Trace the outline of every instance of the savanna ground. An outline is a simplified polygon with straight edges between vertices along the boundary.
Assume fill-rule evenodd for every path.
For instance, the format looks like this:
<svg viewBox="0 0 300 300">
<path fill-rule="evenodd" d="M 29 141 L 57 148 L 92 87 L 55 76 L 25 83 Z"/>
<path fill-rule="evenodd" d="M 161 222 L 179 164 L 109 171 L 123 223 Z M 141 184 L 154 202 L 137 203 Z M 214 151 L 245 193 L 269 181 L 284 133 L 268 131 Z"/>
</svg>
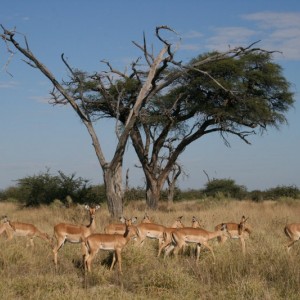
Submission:
<svg viewBox="0 0 300 300">
<path fill-rule="evenodd" d="M 93 271 L 85 279 L 81 264 L 81 252 L 79 244 L 66 244 L 58 253 L 59 269 L 55 272 L 51 247 L 42 240 L 35 238 L 35 248 L 26 247 L 26 240 L 22 237 L 6 242 L 3 235 L 0 239 L 0 275 L 1 273 L 0 290 L 1 299 L 273 299 L 300 299 L 300 243 L 291 248 L 291 255 L 287 255 L 284 247 L 288 241 L 282 230 L 287 223 L 300 221 L 300 201 L 260 202 L 225 200 L 216 202 L 204 201 L 192 201 L 176 203 L 170 211 L 162 204 L 159 210 L 147 212 L 154 222 L 169 225 L 180 215 L 186 226 L 190 226 L 193 215 L 204 222 L 206 230 L 212 230 L 217 223 L 233 221 L 238 222 L 242 215 L 249 217 L 248 225 L 254 230 L 246 244 L 247 254 L 242 256 L 239 240 L 230 240 L 220 247 L 215 240 L 210 242 L 214 249 L 217 258 L 214 265 L 210 251 L 202 250 L 199 263 L 195 264 L 194 252 L 192 246 L 176 260 L 172 257 L 165 259 L 156 257 L 158 245 L 156 241 L 148 239 L 142 248 L 135 247 L 133 242 L 127 245 L 123 252 L 123 275 L 118 275 L 117 266 L 112 272 L 108 271 L 112 255 L 101 250 L 93 262 Z M 32 209 L 24 209 L 12 203 L 0 203 L 0 214 L 9 216 L 12 221 L 32 223 L 52 236 L 54 225 L 60 222 L 88 223 L 87 212 L 82 208 L 43 207 Z M 136 216 L 140 222 L 145 212 L 145 202 L 134 202 L 127 206 L 124 213 L 126 217 Z M 96 215 L 97 232 L 102 232 L 104 227 L 110 220 L 107 208 L 102 206 Z"/>
</svg>

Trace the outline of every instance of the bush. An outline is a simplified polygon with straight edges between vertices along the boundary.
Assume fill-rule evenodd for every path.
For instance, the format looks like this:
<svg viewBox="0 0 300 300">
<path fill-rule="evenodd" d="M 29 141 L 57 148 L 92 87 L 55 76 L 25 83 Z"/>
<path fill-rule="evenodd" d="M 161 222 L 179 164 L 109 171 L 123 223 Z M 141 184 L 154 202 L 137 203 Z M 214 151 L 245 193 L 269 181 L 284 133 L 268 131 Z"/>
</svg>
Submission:
<svg viewBox="0 0 300 300">
<path fill-rule="evenodd" d="M 6 190 L 1 190 L 0 193 L 0 201 L 3 201 L 9 199 L 20 199 L 22 196 L 22 194 L 19 188 L 14 186 L 12 186 L 5 189 Z"/>
<path fill-rule="evenodd" d="M 214 179 L 206 183 L 205 188 L 202 192 L 208 196 L 217 197 L 218 197 L 222 194 L 224 197 L 228 197 L 239 199 L 243 199 L 247 196 L 247 192 L 246 187 L 239 185 L 236 184 L 234 180 L 230 179 Z"/>
<path fill-rule="evenodd" d="M 43 204 L 51 204 L 55 199 L 59 199 L 64 204 L 68 206 L 70 202 L 82 204 L 87 203 L 99 203 L 101 198 L 98 196 L 101 194 L 97 188 L 89 185 L 89 181 L 80 177 L 76 178 L 74 173 L 67 177 L 62 171 L 58 171 L 58 175 L 51 175 L 48 169 L 46 172 L 31 176 L 28 176 L 17 181 L 18 183 L 17 187 L 10 188 L 6 190 L 4 199 L 11 198 L 11 197 L 16 198 L 27 206 L 37 206 Z"/>
<path fill-rule="evenodd" d="M 283 197 L 287 197 L 291 198 L 296 199 L 299 197 L 300 193 L 299 189 L 296 186 L 292 185 L 290 186 L 279 186 L 270 189 L 265 192 L 265 198 L 269 199 L 273 199 L 276 200 Z"/>
<path fill-rule="evenodd" d="M 263 192 L 259 190 L 254 190 L 250 192 L 249 191 L 249 195 L 250 199 L 256 202 L 263 201 L 264 199 L 264 192 Z"/>
<path fill-rule="evenodd" d="M 135 188 L 131 188 L 126 191 L 124 197 L 125 202 L 136 201 L 136 200 L 140 200 L 145 198 L 145 189 L 142 188 L 142 187 L 139 187 Z"/>
</svg>

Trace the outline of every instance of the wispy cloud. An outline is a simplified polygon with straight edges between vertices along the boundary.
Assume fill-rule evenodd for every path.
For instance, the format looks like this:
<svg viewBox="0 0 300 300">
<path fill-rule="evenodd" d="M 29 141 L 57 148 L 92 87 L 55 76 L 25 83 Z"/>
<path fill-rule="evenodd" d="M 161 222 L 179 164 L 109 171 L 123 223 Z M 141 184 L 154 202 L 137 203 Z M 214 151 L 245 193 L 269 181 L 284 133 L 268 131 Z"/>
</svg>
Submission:
<svg viewBox="0 0 300 300">
<path fill-rule="evenodd" d="M 300 13 L 295 13 L 291 12 L 287 13 L 273 12 L 257 12 L 259 13 L 247 14 L 241 16 L 243 19 L 257 22 L 258 26 L 264 29 L 270 29 L 274 30 L 277 28 L 281 29 L 284 28 L 291 28 L 298 27 L 299 29 L 300 23 Z"/>
<path fill-rule="evenodd" d="M 243 19 L 253 21 L 255 22 L 259 32 L 261 33 L 261 39 L 263 44 L 271 50 L 277 50 L 282 52 L 281 58 L 292 60 L 300 60 L 300 13 L 294 13 L 292 12 L 288 13 L 266 12 L 260 12 L 258 13 L 250 14 L 241 16 Z"/>
<path fill-rule="evenodd" d="M 181 35 L 183 39 L 190 39 L 201 38 L 205 35 L 204 34 L 198 31 L 192 30 L 187 32 L 186 32 Z"/>
<path fill-rule="evenodd" d="M 259 47 L 269 50 L 278 51 L 282 53 L 275 56 L 280 59 L 293 60 L 300 60 L 300 13 L 296 13 L 292 12 L 288 13 L 274 12 L 256 12 L 258 13 L 240 15 L 240 18 L 243 23 L 238 26 L 217 27 L 213 29 L 211 36 L 205 36 L 198 32 L 191 31 L 182 35 L 183 40 L 195 38 L 201 38 L 203 42 L 196 41 L 193 43 L 183 43 L 181 48 L 190 51 L 198 51 L 204 48 L 209 51 L 214 50 L 224 51 L 237 46 L 247 46 L 256 41 L 260 40 Z M 248 21 L 252 22 L 250 25 Z"/>
<path fill-rule="evenodd" d="M 15 81 L 9 81 L 5 82 L 0 82 L 0 89 L 12 89 L 16 87 L 17 87 L 18 83 Z"/>
<path fill-rule="evenodd" d="M 200 51 L 203 47 L 202 45 L 196 44 L 182 44 L 180 47 L 180 49 L 184 50 L 193 51 Z"/>
<path fill-rule="evenodd" d="M 246 46 L 255 34 L 256 33 L 254 30 L 242 27 L 223 27 L 221 28 L 216 28 L 214 31 L 214 35 L 206 40 L 206 47 L 210 50 L 216 50 L 223 51 L 239 46 Z"/>
<path fill-rule="evenodd" d="M 30 20 L 30 17 L 25 15 L 22 15 L 24 14 L 20 12 L 16 12 L 13 14 L 6 14 L 2 16 L 2 15 L 0 16 L 4 22 L 9 21 L 17 21 L 19 20 L 24 21 L 26 22 Z"/>
<path fill-rule="evenodd" d="M 33 100 L 39 103 L 44 103 L 49 104 L 50 98 L 50 96 L 32 96 L 28 98 L 32 100 Z"/>
</svg>

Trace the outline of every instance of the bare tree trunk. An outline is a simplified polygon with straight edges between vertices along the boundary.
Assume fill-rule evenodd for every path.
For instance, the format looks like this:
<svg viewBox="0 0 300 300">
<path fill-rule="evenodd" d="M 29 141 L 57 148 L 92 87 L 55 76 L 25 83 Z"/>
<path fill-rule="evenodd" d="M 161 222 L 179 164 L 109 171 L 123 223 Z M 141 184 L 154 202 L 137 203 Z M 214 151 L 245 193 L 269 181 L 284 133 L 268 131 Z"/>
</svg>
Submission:
<svg viewBox="0 0 300 300">
<path fill-rule="evenodd" d="M 118 167 L 117 168 L 113 170 L 110 168 L 104 170 L 103 176 L 106 189 L 106 193 L 108 208 L 110 215 L 114 218 L 121 217 L 123 214 L 123 199 L 124 193 L 123 195 L 122 178 L 122 165 L 118 165 Z"/>
<path fill-rule="evenodd" d="M 147 178 L 146 181 L 147 182 L 146 187 L 146 203 L 148 208 L 153 209 L 157 209 L 160 198 L 161 188 L 160 183 L 156 180 L 152 180 L 154 179 Z"/>
<path fill-rule="evenodd" d="M 175 190 L 176 185 L 176 181 L 174 181 L 170 183 L 169 184 L 167 192 L 168 190 L 168 207 L 171 207 L 173 205 Z"/>
<path fill-rule="evenodd" d="M 161 81 L 161 75 L 163 72 L 173 60 L 174 53 L 171 50 L 171 45 L 159 35 L 161 30 L 173 31 L 166 26 L 161 26 L 156 28 L 156 37 L 163 43 L 163 47 L 155 57 L 148 53 L 145 40 L 143 47 L 136 43 L 134 44 L 143 51 L 145 59 L 149 68 L 148 72 L 145 72 L 145 80 L 140 80 L 140 72 L 134 70 L 133 76 L 135 76 L 140 83 L 141 87 L 132 106 L 124 117 L 124 127 L 120 136 L 118 136 L 118 142 L 112 159 L 110 163 L 106 161 L 99 141 L 93 126 L 93 118 L 91 118 L 90 111 L 86 109 L 84 83 L 69 65 L 62 54 L 61 57 L 68 70 L 69 70 L 74 84 L 77 85 L 76 92 L 70 91 L 70 89 L 65 87 L 64 83 L 60 84 L 55 77 L 45 65 L 40 62 L 30 50 L 26 37 L 25 38 L 25 45 L 22 47 L 20 43 L 15 39 L 15 30 L 11 31 L 7 30 L 1 25 L 3 32 L 0 36 L 6 44 L 9 54 L 13 53 L 7 45 L 11 44 L 22 54 L 28 59 L 27 63 L 31 66 L 39 70 L 50 80 L 53 85 L 52 97 L 55 104 L 64 104 L 69 103 L 86 127 L 92 139 L 93 145 L 99 162 L 103 171 L 104 183 L 106 187 L 106 192 L 109 211 L 113 217 L 121 216 L 123 211 L 122 167 L 123 157 L 127 141 L 131 131 L 139 115 L 141 109 L 150 98 L 173 81 Z M 156 185 L 152 183 L 151 188 L 150 207 L 156 208 L 159 197 L 159 190 Z M 106 95 L 111 102 L 111 96 L 101 80 L 101 76 L 97 76 L 97 83 L 100 87 L 99 91 L 105 99 Z M 108 65 L 111 73 L 121 75 L 125 78 L 129 78 L 127 75 L 113 69 L 108 62 Z M 121 92 L 119 96 L 123 96 Z"/>
</svg>

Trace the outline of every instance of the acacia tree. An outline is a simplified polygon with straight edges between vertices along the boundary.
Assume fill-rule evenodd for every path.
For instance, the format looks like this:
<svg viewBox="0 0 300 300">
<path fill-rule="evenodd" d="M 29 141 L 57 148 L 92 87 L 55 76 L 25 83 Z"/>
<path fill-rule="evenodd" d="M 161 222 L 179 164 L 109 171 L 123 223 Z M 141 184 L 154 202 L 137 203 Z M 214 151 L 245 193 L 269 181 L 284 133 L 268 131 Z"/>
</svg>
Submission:
<svg viewBox="0 0 300 300">
<path fill-rule="evenodd" d="M 293 105 L 293 94 L 289 89 L 290 85 L 284 77 L 280 66 L 272 61 L 272 52 L 268 52 L 258 48 L 253 48 L 251 44 L 249 48 L 237 48 L 225 53 L 210 53 L 201 55 L 185 66 L 186 72 L 177 77 L 172 86 L 167 93 L 151 99 L 143 110 L 138 122 L 134 126 L 131 132 L 131 138 L 145 173 L 147 185 L 147 200 L 150 207 L 155 208 L 159 199 L 160 192 L 170 172 L 176 163 L 179 156 L 185 149 L 189 145 L 200 138 L 212 133 L 219 133 L 228 147 L 229 145 L 227 136 L 232 135 L 236 136 L 246 143 L 250 145 L 249 136 L 258 133 L 265 133 L 269 127 L 279 128 L 283 124 L 287 122 L 285 114 Z M 172 150 L 163 166 L 160 162 L 159 158 L 164 150 L 164 145 L 172 140 Z M 160 172 L 156 172 L 159 166 Z"/>
<path fill-rule="evenodd" d="M 109 73 L 105 71 L 97 73 L 90 77 L 90 83 L 85 81 L 85 73 L 74 70 L 61 55 L 62 60 L 70 72 L 70 76 L 71 80 L 60 83 L 50 71 L 32 52 L 25 36 L 23 44 L 15 37 L 21 35 L 15 30 L 8 30 L 1 25 L 3 32 L 0 36 L 5 43 L 8 51 L 12 55 L 14 54 L 13 50 L 20 52 L 27 60 L 27 64 L 37 69 L 53 83 L 52 101 L 57 104 L 68 104 L 72 107 L 84 124 L 90 136 L 99 162 L 103 172 L 103 178 L 106 190 L 109 212 L 114 217 L 122 215 L 123 211 L 122 165 L 125 148 L 131 129 L 135 123 L 141 109 L 152 95 L 156 93 L 157 86 L 159 86 L 161 75 L 171 62 L 173 64 L 173 52 L 169 43 L 160 36 L 160 30 L 170 30 L 167 26 L 156 27 L 156 36 L 162 44 L 162 48 L 157 55 L 149 56 L 146 50 L 146 41 L 144 38 L 144 45 L 138 47 L 143 50 L 144 58 L 147 63 L 148 68 L 143 70 L 143 81 L 139 80 L 140 73 L 136 68 L 136 62 L 132 66 L 132 73 L 128 76 L 116 70 L 112 69 L 109 63 L 106 64 L 109 68 Z M 93 114 L 89 107 L 89 102 L 93 99 L 95 90 L 99 93 L 103 99 L 114 100 L 107 106 L 110 111 L 111 109 L 118 120 L 120 97 L 124 95 L 126 91 L 122 90 L 118 90 L 118 97 L 110 99 L 110 90 L 117 86 L 114 82 L 113 76 L 117 76 L 125 79 L 134 78 L 140 83 L 129 106 L 127 106 L 126 117 L 123 113 L 123 125 L 122 130 L 118 136 L 118 142 L 112 159 L 109 163 L 105 158 L 100 142 L 92 123 L 97 120 Z"/>
<path fill-rule="evenodd" d="M 222 53 L 216 52 L 201 55 L 187 64 L 177 63 L 172 57 L 172 64 L 160 74 L 160 81 L 141 110 L 130 132 L 130 136 L 144 172 L 146 180 L 146 200 L 148 207 L 156 209 L 161 191 L 180 154 L 194 141 L 208 134 L 218 132 L 228 146 L 227 134 L 235 135 L 250 145 L 248 136 L 258 132 L 262 133 L 272 126 L 279 128 L 282 123 L 286 122 L 285 114 L 293 103 L 293 96 L 289 89 L 289 84 L 282 75 L 280 66 L 272 62 L 272 53 L 259 48 L 254 48 L 254 43 L 246 48 L 238 47 Z M 125 126 L 130 108 L 135 102 L 136 96 L 145 79 L 146 74 L 143 70 L 137 71 L 138 62 L 131 67 L 138 76 L 129 76 L 120 72 L 121 79 L 111 84 L 106 94 L 100 93 L 100 97 L 91 97 L 87 107 L 97 116 L 116 118 Z M 163 152 L 166 146 L 171 140 L 173 149 L 165 163 L 161 165 L 161 157 L 167 157 Z M 138 46 L 145 54 L 147 65 L 150 66 L 154 56 L 148 51 L 144 40 L 144 47 Z M 89 80 L 89 85 L 94 84 Z"/>
<path fill-rule="evenodd" d="M 28 48 L 21 48 L 14 38 L 14 32 L 4 30 L 2 37 L 7 43 L 11 43 L 30 60 L 30 64 L 40 69 L 52 82 L 55 88 L 52 94 L 54 103 L 70 103 L 86 126 L 92 138 L 96 153 L 103 171 L 109 201 L 110 211 L 116 211 L 113 205 L 122 203 L 121 174 L 122 161 L 126 143 L 129 135 L 144 171 L 147 188 L 146 199 L 148 207 L 156 209 L 162 188 L 178 158 L 188 145 L 207 134 L 218 132 L 228 145 L 226 134 L 235 135 L 250 145 L 248 135 L 266 131 L 269 126 L 278 127 L 286 121 L 284 113 L 293 105 L 293 96 L 289 89 L 289 84 L 281 74 L 281 67 L 271 61 L 271 53 L 259 48 L 254 48 L 255 42 L 246 48 L 238 47 L 221 53 L 217 52 L 201 55 L 187 64 L 175 61 L 173 46 L 159 35 L 160 30 L 170 28 L 164 26 L 156 28 L 156 36 L 163 44 L 163 48 L 157 56 L 148 50 L 145 35 L 142 45 L 134 43 L 143 53 L 143 62 L 139 59 L 132 63 L 129 75 L 115 69 L 106 61 L 109 73 L 101 72 L 90 75 L 84 72 L 72 69 L 62 57 L 71 74 L 71 80 L 59 84 L 52 75 L 32 54 Z M 93 121 L 107 117 L 116 119 L 119 141 L 114 157 L 110 163 L 106 162 L 92 125 Z M 157 173 L 160 160 L 163 156 L 164 145 L 173 139 L 172 153 Z M 118 79 L 113 79 L 109 74 L 116 75 Z M 116 215 L 122 210 L 118 209 Z"/>
</svg>

